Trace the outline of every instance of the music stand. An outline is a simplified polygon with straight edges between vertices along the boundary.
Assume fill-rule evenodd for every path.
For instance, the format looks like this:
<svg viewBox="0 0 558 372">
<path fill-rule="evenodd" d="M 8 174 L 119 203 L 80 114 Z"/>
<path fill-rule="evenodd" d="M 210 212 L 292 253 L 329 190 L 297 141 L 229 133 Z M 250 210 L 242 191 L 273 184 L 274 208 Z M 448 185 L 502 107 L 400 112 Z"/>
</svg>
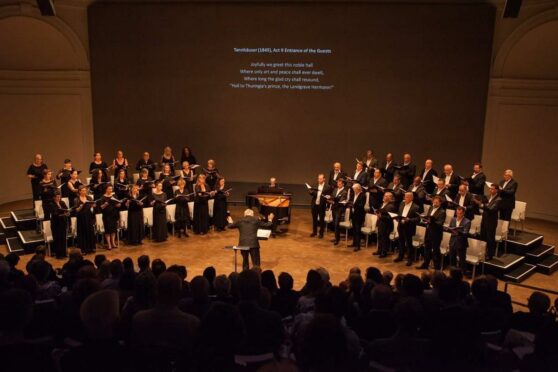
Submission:
<svg viewBox="0 0 558 372">
<path fill-rule="evenodd" d="M 233 250 L 234 252 L 234 271 L 237 272 L 237 252 L 240 251 L 249 251 L 251 248 L 247 246 L 226 246 L 223 248 Z"/>
</svg>

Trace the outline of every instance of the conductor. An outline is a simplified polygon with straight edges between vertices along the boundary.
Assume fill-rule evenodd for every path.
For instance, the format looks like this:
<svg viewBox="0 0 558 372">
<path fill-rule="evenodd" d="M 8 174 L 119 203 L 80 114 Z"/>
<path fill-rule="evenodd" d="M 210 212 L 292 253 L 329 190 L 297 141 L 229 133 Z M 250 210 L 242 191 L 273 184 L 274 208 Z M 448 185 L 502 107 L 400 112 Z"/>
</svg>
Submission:
<svg viewBox="0 0 558 372">
<path fill-rule="evenodd" d="M 260 254 L 259 249 L 260 247 L 257 232 L 259 228 L 271 228 L 274 216 L 271 212 L 267 217 L 267 221 L 260 221 L 258 218 L 254 217 L 254 212 L 250 209 L 246 209 L 244 212 L 244 217 L 233 223 L 228 225 L 228 228 L 238 228 L 240 233 L 239 238 L 239 246 L 251 247 L 249 251 L 242 251 L 243 263 L 243 270 L 249 270 L 249 264 L 248 253 L 251 257 L 253 266 L 260 266 Z"/>
</svg>

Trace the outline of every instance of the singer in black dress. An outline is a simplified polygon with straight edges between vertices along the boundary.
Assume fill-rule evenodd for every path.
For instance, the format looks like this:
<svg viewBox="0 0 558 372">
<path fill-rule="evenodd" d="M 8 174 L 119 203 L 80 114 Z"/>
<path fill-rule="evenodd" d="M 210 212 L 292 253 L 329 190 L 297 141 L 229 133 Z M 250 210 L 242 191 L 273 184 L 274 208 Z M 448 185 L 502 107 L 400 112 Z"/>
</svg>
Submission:
<svg viewBox="0 0 558 372">
<path fill-rule="evenodd" d="M 43 177 L 44 171 L 49 168 L 47 166 L 44 162 L 43 164 L 43 159 L 41 154 L 36 154 L 33 163 L 28 167 L 27 174 L 28 178 L 30 179 L 33 197 L 33 200 L 40 200 L 40 196 L 41 190 L 39 184 Z"/>
<path fill-rule="evenodd" d="M 190 223 L 190 219 L 188 203 L 190 199 L 190 193 L 186 187 L 186 183 L 184 179 L 180 179 L 177 184 L 178 188 L 174 194 L 176 206 L 175 219 L 175 228 L 177 231 L 179 239 L 183 234 L 186 238 L 189 236 L 187 230 Z"/>
<path fill-rule="evenodd" d="M 172 149 L 168 146 L 164 148 L 163 156 L 162 154 L 160 166 L 164 169 L 165 164 L 169 164 L 170 165 L 171 173 L 174 174 L 175 157 L 174 157 L 172 153 Z"/>
<path fill-rule="evenodd" d="M 108 181 L 108 165 L 102 159 L 102 154 L 98 152 L 94 154 L 94 161 L 90 163 L 89 172 L 89 173 L 93 175 L 93 173 L 96 169 L 100 169 L 102 171 L 103 177 L 103 181 Z"/>
<path fill-rule="evenodd" d="M 105 190 L 105 194 L 100 199 L 98 203 L 102 216 L 105 233 L 105 238 L 107 242 L 107 249 L 110 250 L 118 247 L 116 240 L 116 236 L 118 227 L 119 215 L 119 209 L 122 205 L 113 199 L 113 186 L 109 184 Z"/>
<path fill-rule="evenodd" d="M 51 215 L 52 205 L 55 193 L 59 191 L 56 182 L 53 178 L 52 173 L 49 169 L 46 169 L 43 174 L 43 179 L 39 182 L 40 192 L 40 198 L 42 202 L 44 217 L 45 220 L 49 220 Z"/>
<path fill-rule="evenodd" d="M 208 201 L 214 193 L 205 182 L 205 176 L 202 174 L 197 177 L 197 182 L 194 188 L 195 195 L 194 210 L 194 214 L 193 229 L 196 234 L 206 234 L 209 230 L 209 216 Z"/>
<path fill-rule="evenodd" d="M 76 213 L 77 223 L 77 245 L 83 253 L 92 253 L 96 251 L 95 220 L 95 215 L 92 210 L 93 204 L 91 198 L 87 196 L 87 187 L 82 185 L 78 190 L 79 195 L 75 198 L 74 205 Z"/>
<path fill-rule="evenodd" d="M 174 186 L 176 182 L 174 177 L 174 171 L 172 171 L 171 167 L 169 164 L 165 164 L 163 170 L 160 175 L 159 180 L 160 181 L 162 181 L 163 191 L 168 197 L 172 197 L 174 193 L 173 188 L 173 184 Z"/>
<path fill-rule="evenodd" d="M 75 205 L 75 201 L 78 196 L 79 192 L 79 189 L 82 185 L 81 181 L 78 178 L 78 172 L 77 170 L 73 170 L 70 175 L 70 178 L 66 184 L 67 194 L 67 198 L 68 196 L 70 206 L 74 206 Z"/>
<path fill-rule="evenodd" d="M 162 242 L 167 240 L 168 232 L 167 224 L 166 207 L 166 203 L 167 197 L 162 188 L 162 182 L 157 182 L 155 189 L 152 190 L 151 199 L 150 203 L 153 208 L 153 224 L 152 239 L 156 242 Z"/>
<path fill-rule="evenodd" d="M 70 197 L 67 183 L 71 179 L 71 175 L 74 170 L 72 166 L 72 163 L 70 159 L 65 159 L 64 163 L 64 167 L 60 170 L 56 176 L 56 179 L 60 181 L 61 189 L 60 187 L 61 192 L 61 196 L 69 198 Z M 72 205 L 74 204 L 69 204 Z"/>
<path fill-rule="evenodd" d="M 154 183 L 153 179 L 149 177 L 149 173 L 148 169 L 142 169 L 140 173 L 140 177 L 138 179 L 136 183 L 138 185 L 140 194 L 140 198 L 143 198 L 151 195 L 151 191 L 154 185 Z"/>
<path fill-rule="evenodd" d="M 183 162 L 187 162 L 190 164 L 197 164 L 196 158 L 189 147 L 185 146 L 182 150 L 181 159 L 181 164 L 185 163 Z"/>
<path fill-rule="evenodd" d="M 129 181 L 127 177 L 126 176 L 126 172 L 124 169 L 120 169 L 117 174 L 117 176 L 114 182 L 114 186 L 116 197 L 117 199 L 121 200 L 125 198 L 129 195 Z"/>
<path fill-rule="evenodd" d="M 207 162 L 207 167 L 202 170 L 202 174 L 206 177 L 205 183 L 208 185 L 211 190 L 215 189 L 217 182 L 218 179 L 220 178 L 218 170 L 215 165 L 215 161 L 211 159 L 210 158 Z"/>
<path fill-rule="evenodd" d="M 213 216 L 213 224 L 218 231 L 223 231 L 228 224 L 227 220 L 228 214 L 227 197 L 229 196 L 229 192 L 226 187 L 224 178 L 220 178 L 218 182 L 215 191 L 214 201 Z"/>
<path fill-rule="evenodd" d="M 133 185 L 131 188 L 128 200 L 125 202 L 128 209 L 127 232 L 127 236 L 128 244 L 135 245 L 141 244 L 144 237 L 145 228 L 144 224 L 143 209 L 145 199 L 142 199 L 138 185 Z"/>
<path fill-rule="evenodd" d="M 51 213 L 51 229 L 53 241 L 52 244 L 52 250 L 58 260 L 67 256 L 67 241 L 69 212 L 68 207 L 61 199 L 61 194 L 57 191 L 53 197 Z"/>
<path fill-rule="evenodd" d="M 190 167 L 190 163 L 188 161 L 184 161 L 183 163 L 182 161 L 182 169 L 180 173 L 180 174 L 182 178 L 185 182 L 185 188 L 187 189 L 188 193 L 193 193 L 193 190 L 196 178 L 194 170 Z"/>
<path fill-rule="evenodd" d="M 118 150 L 116 154 L 116 158 L 113 161 L 112 166 L 114 169 L 114 175 L 118 175 L 121 170 L 124 170 L 125 175 L 126 179 L 128 176 L 127 169 L 128 171 L 129 164 L 127 159 L 125 158 L 122 150 Z"/>
<path fill-rule="evenodd" d="M 92 177 L 90 181 L 90 189 L 93 193 L 94 197 L 94 200 L 97 200 L 101 198 L 105 192 L 105 189 L 108 184 L 104 180 L 103 172 L 99 169 L 95 169 L 93 172 Z"/>
</svg>

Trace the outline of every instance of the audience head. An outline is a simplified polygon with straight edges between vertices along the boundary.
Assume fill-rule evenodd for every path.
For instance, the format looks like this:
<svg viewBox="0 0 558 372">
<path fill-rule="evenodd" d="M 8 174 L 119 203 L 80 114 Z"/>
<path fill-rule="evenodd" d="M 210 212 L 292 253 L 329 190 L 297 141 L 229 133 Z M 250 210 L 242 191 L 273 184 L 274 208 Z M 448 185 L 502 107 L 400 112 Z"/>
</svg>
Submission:
<svg viewBox="0 0 558 372">
<path fill-rule="evenodd" d="M 92 339 L 107 339 L 113 337 L 113 332 L 119 318 L 119 312 L 120 308 L 119 299 L 119 294 L 115 290 L 101 290 L 92 294 L 83 301 L 80 308 L 80 319 L 87 332 L 88 336 Z"/>
<path fill-rule="evenodd" d="M 151 265 L 151 269 L 156 278 L 158 278 L 162 273 L 166 271 L 166 265 L 164 261 L 160 259 L 156 258 L 158 259 L 154 259 Z"/>
<path fill-rule="evenodd" d="M 382 273 L 383 279 L 383 283 L 388 286 L 391 286 L 391 283 L 394 277 L 393 273 L 390 271 L 385 271 Z"/>
<path fill-rule="evenodd" d="M 257 301 L 260 299 L 261 291 L 261 287 L 260 276 L 255 271 L 251 270 L 245 270 L 239 274 L 238 281 L 238 287 L 240 299 L 246 301 Z M 314 271 L 320 279 L 321 281 L 321 278 L 318 273 Z"/>
<path fill-rule="evenodd" d="M 5 261 L 9 264 L 10 268 L 16 268 L 20 260 L 20 256 L 15 253 L 11 252 L 5 257 Z"/>
<path fill-rule="evenodd" d="M 169 272 L 168 271 L 160 274 L 157 280 L 157 299 L 159 304 L 169 306 L 175 306 L 178 302 L 182 295 L 182 281 L 179 276 L 175 273 Z"/>
<path fill-rule="evenodd" d="M 149 271 L 146 271 L 139 274 L 136 279 L 133 298 L 135 303 L 136 303 L 143 308 L 151 308 L 155 303 L 157 293 L 156 292 L 156 284 L 157 284 L 155 276 Z"/>
<path fill-rule="evenodd" d="M 403 279 L 402 284 L 402 293 L 405 297 L 409 297 L 420 298 L 423 293 L 423 284 L 420 279 L 420 278 L 415 275 L 411 274 L 406 274 Z"/>
<path fill-rule="evenodd" d="M 395 306 L 394 313 L 395 319 L 397 323 L 400 330 L 406 333 L 411 334 L 416 334 L 422 322 L 423 316 L 423 310 L 422 306 L 420 302 L 417 298 L 412 297 L 408 297 L 403 299 Z"/>
<path fill-rule="evenodd" d="M 307 274 L 305 288 L 309 295 L 310 294 L 316 294 L 323 289 L 324 285 L 324 283 L 322 277 L 317 270 L 309 270 Z"/>
<path fill-rule="evenodd" d="M 290 273 L 283 272 L 279 274 L 278 279 L 279 288 L 282 290 L 292 290 L 294 286 L 294 280 Z"/>
<path fill-rule="evenodd" d="M 229 279 L 226 275 L 217 275 L 214 281 L 214 285 L 215 293 L 217 297 L 226 297 L 230 295 L 231 285 L 231 283 Z"/>
<path fill-rule="evenodd" d="M 144 271 L 149 269 L 150 265 L 150 260 L 149 256 L 145 255 L 140 255 L 142 256 L 138 257 L 137 261 L 140 272 Z"/>
<path fill-rule="evenodd" d="M 393 302 L 393 293 L 392 289 L 388 285 L 382 284 L 378 284 L 373 287 L 371 291 L 371 301 L 372 309 L 377 310 L 381 310 L 385 311 L 390 310 Z"/>
<path fill-rule="evenodd" d="M 106 257 L 104 254 L 96 254 L 94 258 L 94 263 L 97 268 L 100 268 L 101 264 L 108 259 Z"/>
<path fill-rule="evenodd" d="M 530 296 L 528 300 L 528 306 L 530 314 L 538 315 L 542 315 L 547 313 L 550 307 L 551 303 L 549 296 L 543 293 L 538 291 L 534 291 Z"/>
<path fill-rule="evenodd" d="M 367 281 L 371 281 L 375 283 L 376 284 L 381 284 L 384 282 L 384 278 L 380 270 L 376 267 L 369 267 L 366 269 L 366 273 L 365 278 Z"/>
<path fill-rule="evenodd" d="M 129 272 L 134 272 L 134 264 L 133 260 L 129 257 L 126 257 L 122 262 L 124 271 Z"/>
<path fill-rule="evenodd" d="M 190 283 L 190 288 L 192 295 L 193 299 L 199 301 L 207 301 L 209 295 L 209 291 L 210 285 L 207 279 L 203 276 L 195 276 Z"/>
<path fill-rule="evenodd" d="M 485 276 L 477 277 L 473 282 L 471 286 L 471 290 L 473 297 L 479 304 L 484 305 L 491 303 L 494 292 L 493 288 Z"/>
<path fill-rule="evenodd" d="M 271 270 L 264 270 L 261 274 L 261 283 L 262 287 L 266 288 L 270 293 L 271 294 L 275 294 L 278 288 L 277 283 L 274 272 Z"/>
<path fill-rule="evenodd" d="M 183 281 L 186 280 L 187 276 L 187 271 L 186 266 L 182 265 L 173 265 L 168 268 L 168 271 L 176 273 Z"/>
</svg>

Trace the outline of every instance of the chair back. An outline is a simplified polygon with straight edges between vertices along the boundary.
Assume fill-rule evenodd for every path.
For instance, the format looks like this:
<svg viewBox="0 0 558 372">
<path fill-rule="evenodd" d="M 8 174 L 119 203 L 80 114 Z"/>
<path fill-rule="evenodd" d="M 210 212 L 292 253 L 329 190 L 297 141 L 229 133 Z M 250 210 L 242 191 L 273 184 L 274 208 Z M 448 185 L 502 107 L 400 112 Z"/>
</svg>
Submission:
<svg viewBox="0 0 558 372">
<path fill-rule="evenodd" d="M 153 226 L 153 207 L 146 207 L 148 208 L 144 208 L 143 211 L 144 222 L 146 226 L 151 227 Z"/>
<path fill-rule="evenodd" d="M 42 202 L 42 200 L 35 200 L 34 203 L 34 212 L 36 217 L 40 220 L 44 219 L 44 212 Z"/>
<path fill-rule="evenodd" d="M 416 227 L 415 237 L 422 242 L 423 241 L 424 241 L 426 233 L 426 227 L 418 225 Z"/>
<path fill-rule="evenodd" d="M 469 246 L 467 250 L 467 255 L 469 256 L 476 257 L 480 263 L 481 262 L 484 261 L 486 253 L 486 242 L 481 240 L 476 239 L 468 238 L 468 244 Z"/>
<path fill-rule="evenodd" d="M 442 252 L 446 252 L 449 250 L 449 246 L 451 237 L 451 233 L 447 232 L 443 232 L 442 240 L 441 243 L 440 248 Z"/>
<path fill-rule="evenodd" d="M 70 235 L 74 237 L 77 236 L 77 217 L 71 217 L 70 220 Z"/>
<path fill-rule="evenodd" d="M 351 214 L 351 210 L 350 208 L 346 208 L 344 217 L 344 221 L 345 223 L 349 223 L 350 221 Z"/>
<path fill-rule="evenodd" d="M 454 210 L 450 209 L 446 209 L 446 217 L 444 222 L 444 226 L 449 226 L 454 216 L 455 212 Z"/>
<path fill-rule="evenodd" d="M 104 233 L 104 225 L 101 213 L 97 213 L 95 216 L 96 225 L 96 229 L 98 233 Z"/>
<path fill-rule="evenodd" d="M 372 230 L 373 232 L 376 228 L 377 220 L 377 215 L 372 213 L 367 213 L 365 216 L 365 220 L 364 227 L 366 227 Z"/>
<path fill-rule="evenodd" d="M 208 213 L 210 218 L 214 217 L 213 216 L 214 206 L 214 199 L 209 199 L 208 202 Z"/>
<path fill-rule="evenodd" d="M 497 240 L 507 240 L 509 227 L 509 221 L 507 221 L 499 219 L 496 231 Z"/>
<path fill-rule="evenodd" d="M 519 201 L 515 201 L 515 207 L 513 211 L 512 210 L 511 220 L 519 222 L 525 220 L 526 208 L 527 203 L 525 202 Z"/>
<path fill-rule="evenodd" d="M 61 201 L 63 201 L 69 209 L 71 206 L 69 204 L 69 199 L 68 197 L 65 197 L 61 198 Z"/>
<path fill-rule="evenodd" d="M 167 220 L 169 222 L 173 223 L 175 222 L 176 204 L 170 204 L 166 206 Z"/>
<path fill-rule="evenodd" d="M 160 171 L 156 171 L 154 172 L 155 174 L 155 180 L 158 180 L 159 179 L 162 172 Z"/>
<path fill-rule="evenodd" d="M 126 230 L 127 230 L 128 216 L 128 211 L 126 210 L 124 210 L 119 212 L 119 224 L 121 229 Z"/>
<path fill-rule="evenodd" d="M 194 215 L 194 207 L 195 203 L 193 202 L 188 202 L 188 207 L 191 221 L 192 219 L 193 221 Z"/>
<path fill-rule="evenodd" d="M 471 222 L 470 234 L 475 234 L 480 233 L 480 229 L 482 221 L 482 215 L 475 215 L 472 221 Z"/>
</svg>

